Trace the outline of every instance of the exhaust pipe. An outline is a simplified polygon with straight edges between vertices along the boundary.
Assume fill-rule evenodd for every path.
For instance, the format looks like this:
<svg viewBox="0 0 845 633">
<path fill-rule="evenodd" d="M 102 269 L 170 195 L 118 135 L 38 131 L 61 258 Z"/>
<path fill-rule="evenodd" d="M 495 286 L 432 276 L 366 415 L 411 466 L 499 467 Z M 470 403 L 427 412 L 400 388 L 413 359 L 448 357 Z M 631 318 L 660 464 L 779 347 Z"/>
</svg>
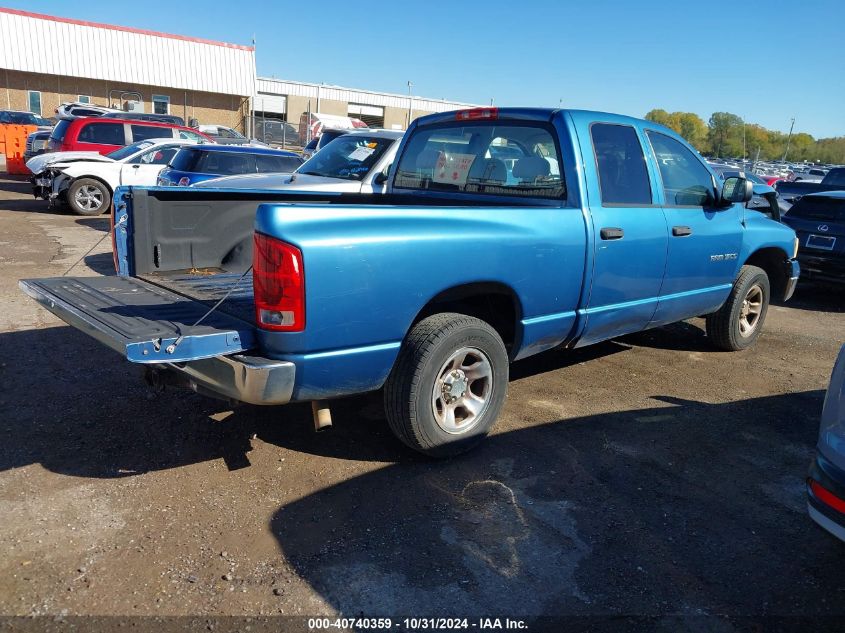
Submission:
<svg viewBox="0 0 845 633">
<path fill-rule="evenodd" d="M 315 431 L 318 432 L 331 427 L 332 423 L 331 414 L 328 402 L 324 400 L 316 400 L 311 403 Z"/>
</svg>

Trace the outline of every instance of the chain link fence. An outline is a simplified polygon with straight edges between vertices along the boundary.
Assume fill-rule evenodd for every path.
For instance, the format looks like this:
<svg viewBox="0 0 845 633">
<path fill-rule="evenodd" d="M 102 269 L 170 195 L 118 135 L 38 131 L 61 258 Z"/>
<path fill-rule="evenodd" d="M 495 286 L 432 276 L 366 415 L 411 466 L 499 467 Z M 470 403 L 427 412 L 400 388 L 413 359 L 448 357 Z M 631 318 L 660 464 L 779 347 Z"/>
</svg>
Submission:
<svg viewBox="0 0 845 633">
<path fill-rule="evenodd" d="M 298 126 L 278 118 L 264 116 L 258 115 L 245 117 L 244 125 L 246 130 L 252 130 L 251 137 L 274 147 L 285 149 L 299 150 L 307 143 L 307 139 L 300 138 Z"/>
</svg>

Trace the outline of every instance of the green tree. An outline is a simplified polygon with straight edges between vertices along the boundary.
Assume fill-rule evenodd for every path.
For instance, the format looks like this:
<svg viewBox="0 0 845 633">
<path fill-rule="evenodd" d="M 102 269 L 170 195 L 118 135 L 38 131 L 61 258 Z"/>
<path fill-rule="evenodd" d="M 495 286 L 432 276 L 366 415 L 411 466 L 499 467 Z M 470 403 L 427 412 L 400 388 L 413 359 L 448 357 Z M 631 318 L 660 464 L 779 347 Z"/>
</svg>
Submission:
<svg viewBox="0 0 845 633">
<path fill-rule="evenodd" d="M 649 120 L 667 127 L 679 133 L 680 133 L 680 123 L 674 113 L 670 113 L 662 109 L 654 109 L 645 114 L 645 119 Z"/>
<path fill-rule="evenodd" d="M 700 152 L 707 151 L 707 136 L 708 130 L 707 126 L 701 117 L 693 113 L 685 112 L 677 112 L 672 115 L 677 116 L 679 123 L 679 128 L 678 132 L 682 136 Z"/>
<path fill-rule="evenodd" d="M 653 109 L 645 115 L 646 119 L 665 126 L 681 135 L 697 149 L 700 151 L 705 151 L 707 143 L 707 127 L 703 120 L 696 114 L 687 112 L 668 112 L 662 109 Z"/>
<path fill-rule="evenodd" d="M 708 124 L 708 140 L 712 150 L 717 157 L 728 156 L 736 156 L 742 154 L 742 131 L 743 121 L 739 116 L 726 112 L 716 112 L 711 115 Z"/>
<path fill-rule="evenodd" d="M 815 140 L 811 135 L 804 133 L 799 133 L 793 135 L 789 144 L 789 149 L 787 157 L 788 160 L 811 160 L 815 151 Z"/>
</svg>

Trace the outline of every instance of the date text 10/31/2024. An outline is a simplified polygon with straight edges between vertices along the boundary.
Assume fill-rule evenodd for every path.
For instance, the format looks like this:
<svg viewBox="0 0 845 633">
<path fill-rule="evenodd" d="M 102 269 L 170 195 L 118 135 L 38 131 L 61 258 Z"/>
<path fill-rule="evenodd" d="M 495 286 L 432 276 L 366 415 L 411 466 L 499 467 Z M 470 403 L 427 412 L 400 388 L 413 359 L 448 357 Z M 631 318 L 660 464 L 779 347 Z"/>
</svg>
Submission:
<svg viewBox="0 0 845 633">
<path fill-rule="evenodd" d="M 389 630 L 393 629 L 403 631 L 442 630 L 528 630 L 528 625 L 524 620 L 505 618 L 480 618 L 476 619 L 460 618 L 404 618 L 400 620 L 395 620 L 391 618 L 362 618 L 308 618 L 308 629 L 313 631 L 322 630 L 345 630 L 349 629 L 368 630 Z"/>
</svg>

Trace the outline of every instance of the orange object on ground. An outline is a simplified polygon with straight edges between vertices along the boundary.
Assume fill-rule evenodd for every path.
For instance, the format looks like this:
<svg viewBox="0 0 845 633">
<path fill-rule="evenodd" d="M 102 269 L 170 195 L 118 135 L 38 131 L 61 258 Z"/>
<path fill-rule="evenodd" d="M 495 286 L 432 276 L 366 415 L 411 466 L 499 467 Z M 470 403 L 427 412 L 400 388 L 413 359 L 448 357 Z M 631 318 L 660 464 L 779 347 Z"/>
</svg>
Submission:
<svg viewBox="0 0 845 633">
<path fill-rule="evenodd" d="M 30 173 L 25 164 L 24 155 L 27 136 L 31 133 L 37 130 L 37 126 L 31 125 L 21 125 L 5 124 L 5 143 L 6 168 L 7 174 L 26 175 Z"/>
</svg>

